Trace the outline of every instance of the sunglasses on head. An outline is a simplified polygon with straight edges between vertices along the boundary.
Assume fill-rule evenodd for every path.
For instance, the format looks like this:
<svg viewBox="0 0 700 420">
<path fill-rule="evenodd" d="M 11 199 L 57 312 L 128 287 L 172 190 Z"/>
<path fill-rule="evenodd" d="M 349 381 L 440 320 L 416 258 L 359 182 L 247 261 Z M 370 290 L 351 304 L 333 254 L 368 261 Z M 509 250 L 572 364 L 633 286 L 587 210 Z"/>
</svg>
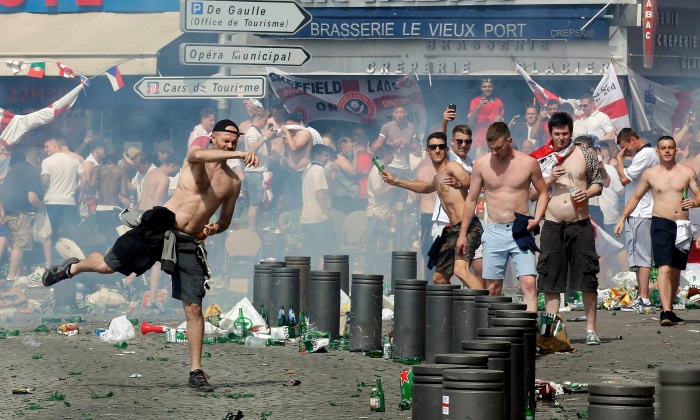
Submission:
<svg viewBox="0 0 700 420">
<path fill-rule="evenodd" d="M 465 144 L 467 145 L 471 145 L 473 141 L 474 140 L 468 139 L 452 139 L 459 145 Z"/>
<path fill-rule="evenodd" d="M 430 150 L 437 150 L 435 149 L 445 150 L 447 149 L 447 145 L 445 144 L 430 144 L 426 147 Z"/>
</svg>

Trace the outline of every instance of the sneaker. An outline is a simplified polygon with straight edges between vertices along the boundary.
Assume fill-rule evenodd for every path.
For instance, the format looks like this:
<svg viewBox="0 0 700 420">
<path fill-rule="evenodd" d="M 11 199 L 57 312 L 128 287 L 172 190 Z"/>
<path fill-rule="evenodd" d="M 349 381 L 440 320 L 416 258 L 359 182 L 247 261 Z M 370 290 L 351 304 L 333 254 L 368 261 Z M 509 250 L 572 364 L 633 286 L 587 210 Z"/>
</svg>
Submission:
<svg viewBox="0 0 700 420">
<path fill-rule="evenodd" d="M 42 276 L 42 282 L 44 286 L 50 286 L 61 281 L 72 277 L 69 272 L 71 265 L 80 261 L 79 259 L 75 258 L 67 258 L 61 265 L 53 266 L 44 272 Z"/>
<path fill-rule="evenodd" d="M 630 312 L 639 312 L 641 308 L 646 308 L 654 306 L 650 303 L 645 305 L 642 299 L 643 298 L 638 298 L 635 300 L 627 305 L 623 305 L 619 308 L 623 311 Z"/>
<path fill-rule="evenodd" d="M 685 325 L 686 321 L 679 317 L 672 311 L 662 311 L 660 315 L 660 325 L 662 326 Z"/>
<path fill-rule="evenodd" d="M 587 331 L 586 338 L 586 345 L 598 345 L 602 344 L 600 339 L 595 331 Z"/>
<path fill-rule="evenodd" d="M 125 295 L 127 301 L 129 302 L 136 296 L 136 292 L 134 286 L 130 285 L 125 282 L 126 278 L 123 278 L 117 281 L 117 287 L 119 291 Z"/>
<path fill-rule="evenodd" d="M 209 375 L 208 375 L 200 369 L 190 372 L 188 386 L 195 389 L 196 391 L 205 392 L 213 392 L 214 388 L 208 381 Z"/>
</svg>

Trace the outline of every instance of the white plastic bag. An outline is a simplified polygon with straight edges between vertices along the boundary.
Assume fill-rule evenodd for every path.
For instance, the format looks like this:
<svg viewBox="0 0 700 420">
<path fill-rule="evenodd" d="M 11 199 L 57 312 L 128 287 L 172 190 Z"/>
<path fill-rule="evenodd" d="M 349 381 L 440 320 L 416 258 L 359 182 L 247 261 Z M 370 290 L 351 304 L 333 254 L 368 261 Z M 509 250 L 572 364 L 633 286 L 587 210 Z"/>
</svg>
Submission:
<svg viewBox="0 0 700 420">
<path fill-rule="evenodd" d="M 229 311 L 221 315 L 221 319 L 219 325 L 223 330 L 233 331 L 233 323 L 238 318 L 239 312 L 239 308 L 243 308 L 244 317 L 250 319 L 252 323 L 252 327 L 256 326 L 261 327 L 265 327 L 265 321 L 253 306 L 251 302 L 245 297 L 240 301 Z"/>
<path fill-rule="evenodd" d="M 43 242 L 51 236 L 52 230 L 51 226 L 46 210 L 39 210 L 36 215 L 34 219 L 33 233 L 34 241 L 39 242 Z"/>
<path fill-rule="evenodd" d="M 99 336 L 101 341 L 108 342 L 113 342 L 126 341 L 135 338 L 135 331 L 131 323 L 124 314 L 113 319 L 110 323 L 109 328 Z"/>
</svg>

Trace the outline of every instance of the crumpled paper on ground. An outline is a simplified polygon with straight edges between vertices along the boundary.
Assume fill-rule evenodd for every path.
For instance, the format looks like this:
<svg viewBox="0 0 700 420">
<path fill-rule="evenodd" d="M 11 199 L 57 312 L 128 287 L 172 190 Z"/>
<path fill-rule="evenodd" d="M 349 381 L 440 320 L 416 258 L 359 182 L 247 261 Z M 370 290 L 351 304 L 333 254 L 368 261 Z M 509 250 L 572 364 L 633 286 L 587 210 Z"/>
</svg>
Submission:
<svg viewBox="0 0 700 420">
<path fill-rule="evenodd" d="M 328 338 L 320 338 L 311 340 L 312 342 L 312 348 L 311 352 L 315 353 L 326 352 L 328 351 L 328 348 L 330 339 Z"/>
<path fill-rule="evenodd" d="M 246 296 L 229 311 L 221 315 L 221 319 L 219 325 L 223 330 L 233 331 L 234 327 L 233 325 L 239 314 L 239 308 L 243 308 L 243 316 L 250 319 L 252 326 L 250 327 L 257 327 L 261 328 L 265 326 L 265 321 L 253 306 Z"/>
<path fill-rule="evenodd" d="M 382 321 L 388 321 L 393 320 L 394 315 L 394 311 L 390 309 L 385 308 L 383 309 L 382 310 Z"/>
<path fill-rule="evenodd" d="M 228 332 L 221 328 L 215 326 L 209 322 L 205 320 L 204 327 L 204 335 L 223 335 Z M 182 322 L 176 329 L 187 330 L 187 321 Z"/>
<path fill-rule="evenodd" d="M 86 296 L 86 302 L 101 306 L 116 306 L 127 303 L 125 297 L 115 290 L 106 288 L 102 288 L 94 293 Z"/>
<path fill-rule="evenodd" d="M 618 287 L 614 287 L 609 289 L 603 289 L 598 291 L 598 302 L 603 304 L 606 309 L 611 310 L 617 310 L 621 308 L 621 306 L 628 305 L 636 299 L 637 295 L 637 290 L 633 288 Z"/>
<path fill-rule="evenodd" d="M 113 342 L 126 341 L 135 338 L 135 331 L 131 323 L 124 314 L 113 319 L 110 323 L 109 327 L 107 330 L 100 334 L 100 340 L 104 342 Z"/>
</svg>

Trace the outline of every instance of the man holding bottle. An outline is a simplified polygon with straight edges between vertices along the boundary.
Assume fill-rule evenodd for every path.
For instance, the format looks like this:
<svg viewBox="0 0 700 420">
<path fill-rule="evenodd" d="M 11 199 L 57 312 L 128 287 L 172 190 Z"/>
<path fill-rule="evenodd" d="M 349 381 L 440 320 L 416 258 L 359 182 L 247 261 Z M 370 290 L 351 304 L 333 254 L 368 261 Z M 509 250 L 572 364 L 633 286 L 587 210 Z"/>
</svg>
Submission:
<svg viewBox="0 0 700 420">
<path fill-rule="evenodd" d="M 544 293 L 545 297 L 546 312 L 557 314 L 560 306 L 560 293 L 567 292 L 567 279 L 571 289 L 582 291 L 587 323 L 586 345 L 600 345 L 600 340 L 596 332 L 596 312 L 599 264 L 599 258 L 595 249 L 595 232 L 589 217 L 588 200 L 602 193 L 602 184 L 596 153 L 591 149 L 578 147 L 572 142 L 573 119 L 566 113 L 558 112 L 553 114 L 549 122 L 549 130 L 552 140 L 542 148 L 533 153 L 541 165 L 545 182 L 549 190 L 550 198 L 545 214 L 541 235 L 540 252 L 537 265 L 538 278 L 537 283 L 538 292 Z M 552 168 L 542 167 L 547 161 L 557 162 Z M 531 189 L 531 199 L 537 199 L 536 191 Z"/>
</svg>

